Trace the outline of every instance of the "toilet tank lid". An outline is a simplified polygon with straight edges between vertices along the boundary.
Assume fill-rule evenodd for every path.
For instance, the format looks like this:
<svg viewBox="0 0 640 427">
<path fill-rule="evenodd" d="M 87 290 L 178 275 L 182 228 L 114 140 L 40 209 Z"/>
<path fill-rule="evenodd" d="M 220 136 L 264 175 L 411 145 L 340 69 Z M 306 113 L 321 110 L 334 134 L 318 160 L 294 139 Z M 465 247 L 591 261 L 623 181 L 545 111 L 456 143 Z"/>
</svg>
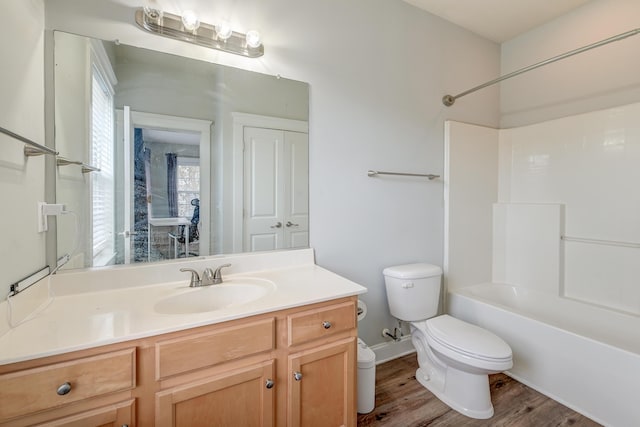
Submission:
<svg viewBox="0 0 640 427">
<path fill-rule="evenodd" d="M 410 264 L 388 267 L 383 270 L 383 275 L 385 276 L 402 279 L 412 279 L 427 278 L 442 275 L 442 269 L 438 266 L 425 263 L 413 263 L 415 264 Z"/>
</svg>

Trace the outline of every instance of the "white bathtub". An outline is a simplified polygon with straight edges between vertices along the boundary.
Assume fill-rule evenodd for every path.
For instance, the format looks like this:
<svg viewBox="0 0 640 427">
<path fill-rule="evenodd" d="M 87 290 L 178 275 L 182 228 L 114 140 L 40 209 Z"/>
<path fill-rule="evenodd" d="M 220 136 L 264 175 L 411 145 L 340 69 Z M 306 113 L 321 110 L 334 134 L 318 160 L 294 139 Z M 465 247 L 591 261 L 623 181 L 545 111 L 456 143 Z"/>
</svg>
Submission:
<svg viewBox="0 0 640 427">
<path fill-rule="evenodd" d="M 508 374 L 523 383 L 606 426 L 625 427 L 640 427 L 640 317 L 610 310 L 564 298 L 503 284 L 484 283 L 448 292 L 448 312 L 453 316 L 483 327 L 502 337 L 513 348 L 514 366 Z"/>
</svg>

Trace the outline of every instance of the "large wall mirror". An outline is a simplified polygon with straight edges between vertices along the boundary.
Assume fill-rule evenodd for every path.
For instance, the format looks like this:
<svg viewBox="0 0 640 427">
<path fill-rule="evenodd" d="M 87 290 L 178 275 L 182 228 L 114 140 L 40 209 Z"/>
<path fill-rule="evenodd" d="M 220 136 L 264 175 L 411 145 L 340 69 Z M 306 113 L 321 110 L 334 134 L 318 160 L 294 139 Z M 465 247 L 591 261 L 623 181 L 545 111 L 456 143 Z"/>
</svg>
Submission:
<svg viewBox="0 0 640 427">
<path fill-rule="evenodd" d="M 55 145 L 60 154 L 56 169 L 56 201 L 74 213 L 57 218 L 57 257 L 67 259 L 66 269 L 169 260 L 186 257 L 302 247 L 308 247 L 308 84 L 163 53 L 55 31 L 54 36 Z"/>
</svg>

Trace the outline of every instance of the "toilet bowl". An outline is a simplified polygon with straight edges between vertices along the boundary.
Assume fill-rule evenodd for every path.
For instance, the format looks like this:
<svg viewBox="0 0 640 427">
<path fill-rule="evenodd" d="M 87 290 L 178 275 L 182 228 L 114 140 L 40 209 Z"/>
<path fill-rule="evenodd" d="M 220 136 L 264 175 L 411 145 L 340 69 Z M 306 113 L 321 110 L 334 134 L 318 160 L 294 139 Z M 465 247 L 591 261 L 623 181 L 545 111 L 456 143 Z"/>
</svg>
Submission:
<svg viewBox="0 0 640 427">
<path fill-rule="evenodd" d="M 390 311 L 393 316 L 410 324 L 413 344 L 417 353 L 419 367 L 416 373 L 416 379 L 437 397 L 453 409 L 471 418 L 484 419 L 490 418 L 494 413 L 490 393 L 488 375 L 510 369 L 512 365 L 512 352 L 508 344 L 494 334 L 484 329 L 447 315 L 436 316 L 438 308 L 442 270 L 436 266 L 421 263 L 389 267 L 383 271 Z"/>
</svg>

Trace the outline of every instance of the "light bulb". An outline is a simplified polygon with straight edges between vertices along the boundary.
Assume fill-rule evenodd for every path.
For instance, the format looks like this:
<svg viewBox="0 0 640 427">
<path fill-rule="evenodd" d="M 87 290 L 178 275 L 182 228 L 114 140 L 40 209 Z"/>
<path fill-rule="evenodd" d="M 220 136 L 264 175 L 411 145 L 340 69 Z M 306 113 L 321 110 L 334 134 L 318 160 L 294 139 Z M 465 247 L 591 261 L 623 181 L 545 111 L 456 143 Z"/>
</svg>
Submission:
<svg viewBox="0 0 640 427">
<path fill-rule="evenodd" d="M 226 40 L 232 35 L 232 31 L 230 23 L 227 21 L 222 21 L 216 25 L 215 28 L 217 36 L 218 39 L 222 40 Z"/>
<path fill-rule="evenodd" d="M 257 48 L 261 45 L 262 41 L 261 42 L 261 37 L 258 31 L 252 30 L 251 30 L 247 32 L 246 37 L 246 45 L 252 48 Z"/>
<path fill-rule="evenodd" d="M 184 28 L 189 31 L 194 31 L 198 29 L 200 25 L 200 22 L 197 15 L 192 10 L 186 10 L 182 13 L 182 17 L 181 17 Z"/>
</svg>

